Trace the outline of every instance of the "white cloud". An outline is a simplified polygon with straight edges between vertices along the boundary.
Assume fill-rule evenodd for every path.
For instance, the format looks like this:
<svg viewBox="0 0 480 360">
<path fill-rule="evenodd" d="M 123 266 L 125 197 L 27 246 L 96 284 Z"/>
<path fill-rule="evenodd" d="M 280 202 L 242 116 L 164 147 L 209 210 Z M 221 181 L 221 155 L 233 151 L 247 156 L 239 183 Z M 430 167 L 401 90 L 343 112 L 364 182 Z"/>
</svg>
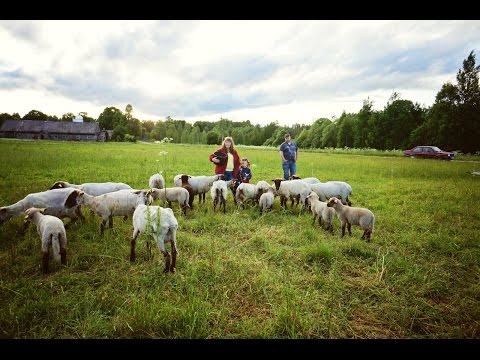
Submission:
<svg viewBox="0 0 480 360">
<path fill-rule="evenodd" d="M 114 106 L 123 111 L 127 103 L 132 104 L 136 118 L 156 120 L 168 116 L 193 122 L 197 120 L 216 121 L 222 117 L 240 121 L 249 120 L 263 125 L 275 121 L 285 124 L 302 123 L 309 124 L 321 117 L 339 117 L 343 111 L 358 112 L 366 98 L 373 100 L 376 109 L 381 110 L 394 90 L 404 98 L 430 107 L 444 82 L 455 82 L 456 73 L 471 50 L 480 50 L 480 20 L 464 21 L 286 21 L 282 20 L 254 21 L 86 21 L 63 21 L 0 21 L 0 42 L 5 50 L 0 53 L 0 112 L 25 114 L 34 109 L 56 116 L 69 112 L 85 111 L 95 118 L 107 107 Z"/>
</svg>

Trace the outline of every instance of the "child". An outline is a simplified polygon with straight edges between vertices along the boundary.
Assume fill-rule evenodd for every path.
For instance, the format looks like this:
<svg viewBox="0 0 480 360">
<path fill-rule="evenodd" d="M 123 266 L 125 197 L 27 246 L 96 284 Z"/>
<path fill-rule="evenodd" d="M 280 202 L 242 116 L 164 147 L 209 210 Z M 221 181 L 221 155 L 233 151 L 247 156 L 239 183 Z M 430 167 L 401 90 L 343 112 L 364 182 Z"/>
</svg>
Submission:
<svg viewBox="0 0 480 360">
<path fill-rule="evenodd" d="M 239 171 L 239 178 L 240 182 L 247 183 L 248 183 L 252 176 L 250 168 L 249 169 L 250 163 L 248 159 L 249 158 L 242 158 L 241 161 L 241 163 Z"/>
</svg>

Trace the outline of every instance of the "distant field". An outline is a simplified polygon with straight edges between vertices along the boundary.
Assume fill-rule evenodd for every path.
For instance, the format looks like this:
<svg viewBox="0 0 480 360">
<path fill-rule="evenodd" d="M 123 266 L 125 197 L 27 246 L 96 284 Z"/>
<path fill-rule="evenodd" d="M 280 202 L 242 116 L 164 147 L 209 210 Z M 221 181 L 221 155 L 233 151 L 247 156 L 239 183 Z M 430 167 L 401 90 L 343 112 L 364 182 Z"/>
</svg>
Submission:
<svg viewBox="0 0 480 360">
<path fill-rule="evenodd" d="M 55 268 L 48 276 L 41 273 L 40 238 L 32 226 L 22 237 L 23 218 L 17 217 L 0 226 L 0 338 L 427 338 L 480 338 L 480 178 L 465 173 L 480 170 L 480 162 L 419 160 L 396 156 L 365 156 L 301 150 L 297 167 L 299 176 L 346 181 L 353 186 L 352 206 L 368 207 L 377 217 L 371 244 L 360 240 L 362 230 L 352 226 L 353 236 L 342 238 L 339 220 L 335 219 L 333 237 L 312 223 L 312 213 L 301 214 L 298 208 L 282 210 L 276 198 L 273 212 L 260 216 L 257 208 L 235 209 L 231 195 L 227 200 L 227 214 L 213 213 L 211 197 L 207 195 L 205 204 L 197 205 L 182 218 L 177 203 L 173 208 L 179 222 L 177 270 L 176 274 L 163 274 L 163 256 L 154 248 L 154 260 L 146 260 L 145 236 L 137 241 L 137 262 L 132 264 L 128 260 L 132 223 L 115 217 L 113 230 L 107 229 L 103 237 L 98 236 L 100 220 L 83 209 L 87 221 L 67 225 L 68 266 Z M 29 193 L 47 190 L 57 179 L 75 183 L 112 181 L 125 182 L 136 188 L 147 188 L 150 175 L 162 170 L 168 186 L 172 186 L 175 174 L 212 175 L 214 168 L 207 156 L 219 146 L 159 144 L 58 142 L 8 140 L 0 139 L 0 206 L 13 204 Z M 283 176 L 277 148 L 240 147 L 237 151 L 252 162 L 253 183 Z"/>
</svg>

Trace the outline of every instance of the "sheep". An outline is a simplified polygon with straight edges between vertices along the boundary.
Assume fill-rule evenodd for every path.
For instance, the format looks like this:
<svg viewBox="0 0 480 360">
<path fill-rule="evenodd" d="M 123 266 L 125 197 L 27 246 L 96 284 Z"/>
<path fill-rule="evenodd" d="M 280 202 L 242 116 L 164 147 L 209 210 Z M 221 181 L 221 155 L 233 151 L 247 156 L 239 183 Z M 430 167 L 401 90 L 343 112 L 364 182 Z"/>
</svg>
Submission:
<svg viewBox="0 0 480 360">
<path fill-rule="evenodd" d="M 301 180 L 307 183 L 312 184 L 319 183 L 321 182 L 318 178 L 314 177 L 302 178 L 296 175 L 292 175 L 289 180 Z"/>
<path fill-rule="evenodd" d="M 263 193 L 260 197 L 259 202 L 260 214 L 264 213 L 262 212 L 264 211 L 271 210 L 273 206 L 275 198 L 275 188 L 273 187 L 269 187 L 268 191 Z"/>
<path fill-rule="evenodd" d="M 66 248 L 67 240 L 65 228 L 62 220 L 57 217 L 49 215 L 44 215 L 44 209 L 32 207 L 25 210 L 25 221 L 26 221 L 36 224 L 37 231 L 41 238 L 42 246 L 41 246 L 43 255 L 42 268 L 44 273 L 48 273 L 49 251 L 50 244 L 52 247 L 54 260 L 58 263 L 66 266 Z"/>
<path fill-rule="evenodd" d="M 249 200 L 256 200 L 256 186 L 252 184 L 248 183 L 242 183 L 237 187 L 236 191 L 235 198 L 237 206 L 242 206 L 240 207 L 245 208 L 244 203 Z"/>
<path fill-rule="evenodd" d="M 180 177 L 181 183 L 181 187 L 185 189 L 189 194 L 189 199 L 188 203 L 190 208 L 193 209 L 194 193 L 193 187 L 191 186 L 189 182 L 189 178 L 191 178 L 191 176 L 184 174 Z"/>
<path fill-rule="evenodd" d="M 264 192 L 267 192 L 270 187 L 270 185 L 265 181 L 261 180 L 257 182 L 257 183 L 255 186 L 255 199 L 258 204 L 259 202 L 259 200 L 261 196 Z"/>
<path fill-rule="evenodd" d="M 337 197 L 333 197 L 328 200 L 327 207 L 333 207 L 337 213 L 342 225 L 342 238 L 345 234 L 345 227 L 347 224 L 348 232 L 351 237 L 351 225 L 358 225 L 365 231 L 360 239 L 365 239 L 370 242 L 371 233 L 373 233 L 375 220 L 374 214 L 369 209 L 363 208 L 345 206 Z"/>
<path fill-rule="evenodd" d="M 85 192 L 92 196 L 98 196 L 107 193 L 125 189 L 132 189 L 130 185 L 123 183 L 112 182 L 96 183 L 86 183 L 79 185 L 72 184 L 64 181 L 56 181 L 51 188 L 51 189 L 75 188 Z"/>
<path fill-rule="evenodd" d="M 217 205 L 219 202 L 221 207 L 223 204 L 223 212 L 225 213 L 227 194 L 228 196 L 228 187 L 232 184 L 232 180 L 227 181 L 221 180 L 217 180 L 215 181 L 214 181 L 212 186 L 210 190 L 210 193 L 213 200 L 213 208 L 215 212 L 215 210 Z"/>
<path fill-rule="evenodd" d="M 151 190 L 119 190 L 119 191 L 108 193 L 98 196 L 92 196 L 82 190 L 78 197 L 79 203 L 87 206 L 96 214 L 102 218 L 102 222 L 100 226 L 100 235 L 102 235 L 107 221 L 109 221 L 109 227 L 113 229 L 113 216 L 127 216 L 133 214 L 136 207 L 140 204 L 149 205 L 152 201 Z"/>
<path fill-rule="evenodd" d="M 168 206 L 171 207 L 171 202 L 178 202 L 182 210 L 183 215 L 186 215 L 186 208 L 190 208 L 189 203 L 190 195 L 187 189 L 180 187 L 182 188 L 176 187 L 171 188 L 166 188 L 162 189 L 152 188 L 151 193 L 153 200 L 157 200 L 164 201 L 168 202 Z"/>
<path fill-rule="evenodd" d="M 199 194 L 199 203 L 201 202 L 203 197 L 203 202 L 205 202 L 205 195 L 210 189 L 214 181 L 221 179 L 223 179 L 223 174 L 217 174 L 210 176 L 197 176 L 187 175 L 190 176 L 188 183 L 191 185 L 195 195 Z M 179 174 L 174 177 L 174 185 L 177 187 L 181 187 L 182 184 L 181 179 L 182 174 Z M 192 197 L 192 201 L 194 200 Z"/>
<path fill-rule="evenodd" d="M 328 198 L 334 197 L 341 198 L 342 204 L 351 206 L 351 203 L 349 199 L 349 195 L 351 194 L 351 187 L 349 184 L 341 182 L 332 181 L 332 182 L 319 183 L 315 184 L 309 184 L 311 189 L 316 192 L 319 197 L 320 201 L 327 201 Z"/>
<path fill-rule="evenodd" d="M 274 182 L 277 193 L 280 197 L 281 206 L 286 208 L 287 201 L 288 197 L 292 199 L 292 208 L 294 202 L 293 198 L 299 196 L 299 198 L 302 203 L 302 211 L 306 206 L 306 198 L 311 192 L 310 184 L 304 183 L 303 181 L 295 180 L 286 180 L 279 178 L 271 180 Z"/>
<path fill-rule="evenodd" d="M 149 178 L 149 187 L 152 188 L 163 189 L 165 186 L 165 182 L 164 178 L 160 173 L 156 173 Z"/>
<path fill-rule="evenodd" d="M 45 208 L 45 214 L 55 216 L 61 218 L 67 217 L 73 220 L 80 219 L 84 220 L 84 217 L 80 210 L 80 206 L 77 199 L 80 192 L 78 189 L 70 188 L 60 189 L 49 190 L 42 192 L 28 194 L 25 198 L 11 205 L 2 207 L 0 209 L 0 224 L 5 222 L 14 216 L 19 216 L 23 214 L 25 210 L 32 207 L 41 208 Z"/>
<path fill-rule="evenodd" d="M 335 215 L 335 211 L 332 207 L 328 207 L 326 203 L 319 200 L 319 196 L 312 190 L 307 199 L 311 207 L 312 214 L 314 215 L 312 224 L 315 224 L 315 220 L 318 215 L 318 221 L 320 227 L 323 219 L 325 225 L 325 229 L 333 234 L 333 220 Z"/>
<path fill-rule="evenodd" d="M 178 222 L 171 208 L 163 208 L 159 206 L 148 206 L 141 204 L 136 207 L 136 208 L 133 214 L 133 234 L 130 242 L 131 246 L 130 261 L 134 262 L 136 258 L 135 253 L 135 247 L 136 239 L 140 233 L 150 232 L 152 236 L 157 242 L 157 246 L 164 256 L 165 262 L 165 266 L 164 273 L 176 271 L 176 258 L 177 256 L 176 233 L 178 226 Z M 171 260 L 165 244 L 171 242 L 172 252 Z"/>
</svg>

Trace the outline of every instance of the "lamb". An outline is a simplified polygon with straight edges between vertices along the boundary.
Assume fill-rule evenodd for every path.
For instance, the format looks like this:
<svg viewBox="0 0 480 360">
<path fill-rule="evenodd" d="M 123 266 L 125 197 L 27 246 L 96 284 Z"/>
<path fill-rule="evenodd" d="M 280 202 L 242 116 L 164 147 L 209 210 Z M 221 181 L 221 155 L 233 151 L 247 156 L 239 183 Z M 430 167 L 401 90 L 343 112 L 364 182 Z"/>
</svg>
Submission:
<svg viewBox="0 0 480 360">
<path fill-rule="evenodd" d="M 327 203 L 320 201 L 318 195 L 312 190 L 307 199 L 311 207 L 311 210 L 314 216 L 312 224 L 315 224 L 315 220 L 318 215 L 318 221 L 320 227 L 323 219 L 325 225 L 325 229 L 333 234 L 333 220 L 335 215 L 335 211 L 332 207 L 328 207 Z"/>
<path fill-rule="evenodd" d="M 214 181 L 221 179 L 223 179 L 223 174 L 217 174 L 210 176 L 197 176 L 187 175 L 190 176 L 188 181 L 194 191 L 194 195 L 199 195 L 199 204 L 203 200 L 205 203 L 205 195 L 210 189 Z M 177 187 L 181 187 L 182 183 L 181 182 L 181 176 L 185 174 L 179 174 L 174 177 L 174 185 Z M 192 197 L 192 202 L 194 200 Z"/>
<path fill-rule="evenodd" d="M 187 189 L 180 187 L 175 187 L 171 188 L 166 188 L 162 189 L 152 188 L 151 193 L 153 200 L 157 200 L 164 201 L 168 202 L 168 206 L 171 207 L 171 202 L 178 202 L 182 210 L 183 215 L 186 215 L 186 209 L 190 207 L 189 204 L 190 195 Z"/>
<path fill-rule="evenodd" d="M 163 189 L 165 186 L 165 182 L 164 177 L 159 173 L 155 173 L 157 174 L 152 175 L 149 180 L 149 187 L 152 188 Z"/>
<path fill-rule="evenodd" d="M 62 220 L 57 217 L 49 215 L 44 215 L 43 211 L 46 210 L 32 207 L 25 210 L 25 220 L 35 224 L 37 228 L 37 231 L 40 236 L 42 243 L 42 249 L 43 257 L 42 268 L 44 273 L 48 273 L 49 251 L 50 244 L 52 247 L 54 260 L 58 263 L 66 266 L 66 248 L 67 240 L 65 228 Z"/>
<path fill-rule="evenodd" d="M 130 185 L 123 183 L 112 182 L 96 183 L 86 183 L 79 185 L 72 184 L 64 181 L 56 181 L 51 188 L 51 189 L 75 188 L 85 192 L 92 196 L 98 196 L 107 193 L 125 189 L 132 189 Z"/>
<path fill-rule="evenodd" d="M 100 228 L 100 234 L 102 235 L 107 221 L 109 221 L 109 227 L 113 229 L 113 216 L 127 216 L 133 214 L 136 207 L 140 204 L 149 205 L 152 201 L 151 190 L 119 190 L 119 191 L 108 193 L 98 196 L 92 196 L 83 191 L 81 191 L 78 197 L 79 203 L 87 206 L 96 214 L 102 218 L 102 222 Z"/>
<path fill-rule="evenodd" d="M 264 192 L 267 192 L 270 187 L 270 186 L 266 181 L 262 180 L 259 180 L 255 186 L 255 198 L 257 203 L 258 203 L 261 196 Z"/>
<path fill-rule="evenodd" d="M 244 203 L 249 200 L 256 200 L 256 186 L 252 184 L 248 183 L 241 183 L 237 188 L 235 196 L 235 198 L 237 206 L 242 206 L 240 207 L 245 208 Z"/>
<path fill-rule="evenodd" d="M 0 208 L 0 224 L 5 222 L 14 216 L 19 216 L 23 214 L 25 210 L 32 207 L 41 208 L 46 208 L 44 214 L 55 216 L 61 218 L 67 217 L 74 221 L 79 218 L 84 219 L 84 217 L 80 210 L 80 206 L 78 202 L 79 190 L 72 188 L 67 188 L 65 189 L 59 189 L 49 190 L 42 192 L 28 194 L 25 198 L 12 205 L 6 206 Z"/>
<path fill-rule="evenodd" d="M 262 212 L 264 211 L 271 210 L 273 207 L 274 202 L 275 198 L 275 188 L 273 187 L 269 187 L 268 191 L 263 193 L 260 197 L 259 202 L 260 214 L 264 213 Z"/>
<path fill-rule="evenodd" d="M 232 185 L 232 180 L 227 181 L 221 180 L 218 180 L 214 181 L 212 186 L 210 190 L 210 193 L 213 200 L 213 207 L 214 211 L 215 211 L 217 204 L 223 205 L 223 212 L 225 213 L 227 194 L 228 196 L 228 187 Z"/>
<path fill-rule="evenodd" d="M 290 198 L 292 199 L 292 208 L 293 206 L 293 198 L 299 196 L 299 198 L 302 203 L 302 211 L 306 206 L 306 197 L 310 194 L 311 190 L 310 185 L 302 181 L 296 180 L 286 180 L 277 178 L 272 180 L 274 182 L 277 193 L 280 197 L 281 201 L 281 206 L 286 208 L 287 199 Z"/>
<path fill-rule="evenodd" d="M 130 261 L 134 262 L 136 258 L 135 253 L 135 249 L 136 239 L 140 233 L 150 232 L 152 236 L 157 242 L 157 246 L 164 256 L 165 262 L 165 266 L 164 273 L 176 271 L 176 257 L 178 252 L 176 242 L 176 233 L 178 226 L 178 222 L 171 208 L 164 208 L 157 206 L 148 206 L 141 204 L 136 207 L 136 208 L 133 214 L 133 233 L 130 245 L 131 243 Z M 170 255 L 166 249 L 166 243 L 170 242 L 172 249 L 172 255 L 170 260 Z"/>
<path fill-rule="evenodd" d="M 365 239 L 370 243 L 370 236 L 374 229 L 375 218 L 373 213 L 369 209 L 363 208 L 345 206 L 340 200 L 335 197 L 331 197 L 327 204 L 328 207 L 333 207 L 335 210 L 341 222 L 342 228 L 342 238 L 345 234 L 345 227 L 347 224 L 348 232 L 351 237 L 351 225 L 358 225 L 365 231 L 360 239 Z"/>
</svg>

